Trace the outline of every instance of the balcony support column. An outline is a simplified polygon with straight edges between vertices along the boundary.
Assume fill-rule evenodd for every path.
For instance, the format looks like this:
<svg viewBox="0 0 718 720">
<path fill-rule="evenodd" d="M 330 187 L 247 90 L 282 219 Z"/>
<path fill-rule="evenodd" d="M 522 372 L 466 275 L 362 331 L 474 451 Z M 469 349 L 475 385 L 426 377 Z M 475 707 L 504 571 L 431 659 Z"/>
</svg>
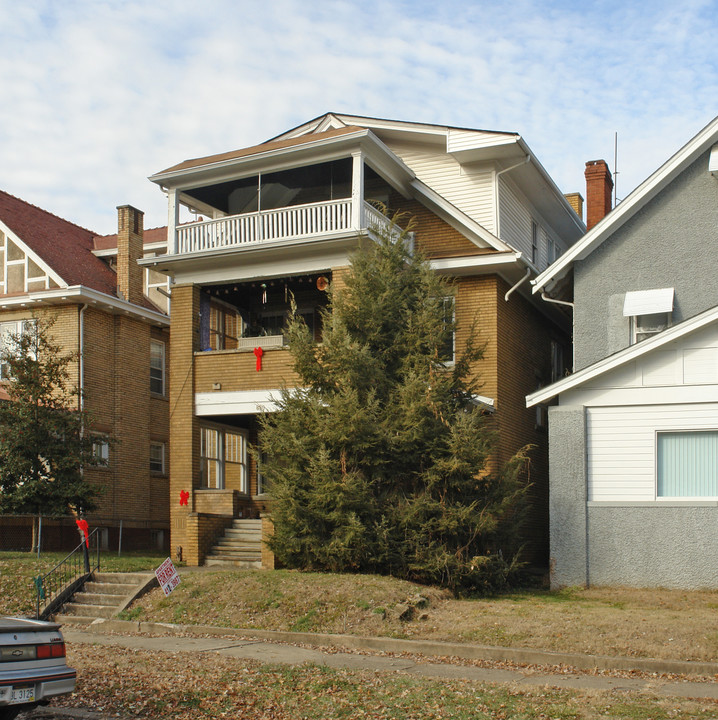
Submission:
<svg viewBox="0 0 718 720">
<path fill-rule="evenodd" d="M 168 245 L 168 253 L 175 254 L 178 252 L 178 239 L 176 230 L 179 223 L 179 211 L 178 190 L 175 188 L 168 188 L 168 227 L 167 231 Z"/>
<path fill-rule="evenodd" d="M 352 167 L 352 212 L 351 225 L 353 230 L 360 232 L 362 225 L 362 213 L 364 197 L 364 157 L 361 151 L 352 153 L 353 166 Z"/>
</svg>

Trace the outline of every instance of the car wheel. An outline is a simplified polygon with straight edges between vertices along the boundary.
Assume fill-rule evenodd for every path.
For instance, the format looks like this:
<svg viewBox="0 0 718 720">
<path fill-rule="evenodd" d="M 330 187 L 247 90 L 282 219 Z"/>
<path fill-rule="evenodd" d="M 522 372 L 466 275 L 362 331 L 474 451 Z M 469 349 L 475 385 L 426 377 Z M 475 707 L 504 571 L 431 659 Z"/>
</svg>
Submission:
<svg viewBox="0 0 718 720">
<path fill-rule="evenodd" d="M 29 708 L 16 707 L 10 708 L 6 707 L 4 708 L 0 708 L 0 720 L 13 720 L 23 709 L 27 709 Z"/>
</svg>

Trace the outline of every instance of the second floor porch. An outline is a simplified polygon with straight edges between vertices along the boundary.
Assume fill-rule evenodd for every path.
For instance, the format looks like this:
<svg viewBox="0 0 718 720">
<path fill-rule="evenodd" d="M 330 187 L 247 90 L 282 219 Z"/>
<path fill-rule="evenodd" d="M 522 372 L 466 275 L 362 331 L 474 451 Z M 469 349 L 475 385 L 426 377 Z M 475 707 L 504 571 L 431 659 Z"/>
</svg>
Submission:
<svg viewBox="0 0 718 720">
<path fill-rule="evenodd" d="M 171 250 L 174 254 L 198 253 L 230 248 L 247 248 L 279 241 L 304 240 L 315 238 L 327 238 L 388 227 L 389 220 L 376 206 L 364 200 L 356 203 L 351 197 L 334 200 L 228 215 L 218 218 L 182 224 L 176 228 L 174 245 Z"/>
</svg>

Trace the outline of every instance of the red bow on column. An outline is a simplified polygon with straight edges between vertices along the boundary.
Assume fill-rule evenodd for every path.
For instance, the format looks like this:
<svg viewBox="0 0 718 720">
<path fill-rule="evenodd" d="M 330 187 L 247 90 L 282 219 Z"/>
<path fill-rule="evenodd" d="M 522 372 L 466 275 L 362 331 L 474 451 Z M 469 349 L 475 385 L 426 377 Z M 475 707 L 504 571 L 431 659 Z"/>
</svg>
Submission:
<svg viewBox="0 0 718 720">
<path fill-rule="evenodd" d="M 87 521 L 84 519 L 75 520 L 79 530 L 84 534 L 86 545 L 89 549 L 89 527 Z"/>
<path fill-rule="evenodd" d="M 188 502 L 190 495 L 189 491 L 181 490 L 180 493 L 180 500 L 179 502 L 180 506 L 187 505 L 188 505 Z"/>
<path fill-rule="evenodd" d="M 256 357 L 256 371 L 262 371 L 262 363 L 263 349 L 260 347 L 256 347 L 253 351 Z"/>
</svg>

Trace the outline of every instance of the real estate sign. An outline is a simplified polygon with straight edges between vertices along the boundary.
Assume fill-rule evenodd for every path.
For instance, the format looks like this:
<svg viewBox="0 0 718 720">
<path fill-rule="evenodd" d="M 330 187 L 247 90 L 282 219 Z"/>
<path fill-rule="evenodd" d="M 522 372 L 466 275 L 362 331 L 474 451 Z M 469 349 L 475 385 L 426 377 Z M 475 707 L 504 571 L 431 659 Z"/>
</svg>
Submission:
<svg viewBox="0 0 718 720">
<path fill-rule="evenodd" d="M 155 572 L 158 581 L 165 595 L 167 596 L 180 584 L 180 578 L 174 565 L 171 559 L 169 556 Z"/>
</svg>

